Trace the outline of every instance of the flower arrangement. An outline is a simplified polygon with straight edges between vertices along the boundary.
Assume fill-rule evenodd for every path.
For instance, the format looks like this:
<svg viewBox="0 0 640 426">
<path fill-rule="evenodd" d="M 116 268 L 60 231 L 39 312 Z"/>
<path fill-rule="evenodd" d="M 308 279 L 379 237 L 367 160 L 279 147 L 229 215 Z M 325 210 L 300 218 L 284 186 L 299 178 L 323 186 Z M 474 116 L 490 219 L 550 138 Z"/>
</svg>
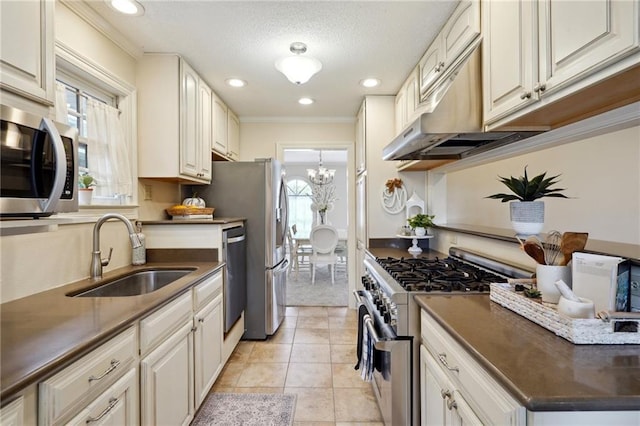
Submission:
<svg viewBox="0 0 640 426">
<path fill-rule="evenodd" d="M 335 185 L 331 184 L 325 185 L 312 185 L 312 193 L 311 197 L 313 202 L 316 206 L 319 212 L 326 212 L 336 199 L 335 192 Z"/>
</svg>

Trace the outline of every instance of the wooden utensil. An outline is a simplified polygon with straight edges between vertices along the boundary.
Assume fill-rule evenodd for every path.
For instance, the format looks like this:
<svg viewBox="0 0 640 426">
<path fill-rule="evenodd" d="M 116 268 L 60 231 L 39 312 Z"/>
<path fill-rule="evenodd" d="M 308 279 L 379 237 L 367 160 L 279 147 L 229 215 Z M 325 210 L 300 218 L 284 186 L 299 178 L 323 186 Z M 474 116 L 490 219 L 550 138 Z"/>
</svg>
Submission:
<svg viewBox="0 0 640 426">
<path fill-rule="evenodd" d="M 527 239 L 522 246 L 525 252 L 539 264 L 545 265 L 545 255 L 544 250 L 542 246 L 539 241 L 531 239 Z"/>
<path fill-rule="evenodd" d="M 565 232 L 562 237 L 560 245 L 560 250 L 563 256 L 563 258 L 559 264 L 563 266 L 567 265 L 572 258 L 572 254 L 575 252 L 584 250 L 588 237 L 588 233 L 570 232 Z"/>
</svg>

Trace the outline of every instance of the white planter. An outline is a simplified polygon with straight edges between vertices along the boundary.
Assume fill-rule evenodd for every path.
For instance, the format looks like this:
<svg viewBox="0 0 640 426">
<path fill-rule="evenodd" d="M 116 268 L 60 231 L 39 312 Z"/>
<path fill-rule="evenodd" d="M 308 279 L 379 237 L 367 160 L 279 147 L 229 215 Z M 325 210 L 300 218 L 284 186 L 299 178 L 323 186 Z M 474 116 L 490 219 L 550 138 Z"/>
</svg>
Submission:
<svg viewBox="0 0 640 426">
<path fill-rule="evenodd" d="M 91 205 L 92 201 L 93 188 L 81 188 L 79 189 L 78 190 L 78 199 L 79 205 Z"/>
<path fill-rule="evenodd" d="M 426 228 L 422 227 L 416 227 L 414 231 L 415 231 L 415 235 L 419 237 L 422 237 L 426 235 Z"/>
<path fill-rule="evenodd" d="M 544 226 L 544 201 L 532 201 L 528 202 L 516 201 L 512 201 L 510 204 L 510 215 L 512 227 L 518 235 L 530 235 L 539 234 L 542 230 Z"/>
</svg>

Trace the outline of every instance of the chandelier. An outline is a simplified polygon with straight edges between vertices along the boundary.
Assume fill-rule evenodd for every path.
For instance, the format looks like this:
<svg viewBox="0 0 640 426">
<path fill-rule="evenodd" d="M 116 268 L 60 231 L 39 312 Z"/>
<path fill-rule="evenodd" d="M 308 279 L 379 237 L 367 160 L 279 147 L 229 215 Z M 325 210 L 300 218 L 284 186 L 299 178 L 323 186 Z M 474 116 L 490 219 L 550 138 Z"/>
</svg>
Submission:
<svg viewBox="0 0 640 426">
<path fill-rule="evenodd" d="M 323 167 L 322 162 L 322 149 L 319 152 L 319 164 L 317 169 L 307 169 L 308 177 L 312 184 L 317 185 L 324 185 L 332 183 L 335 174 L 335 170 Z"/>
</svg>

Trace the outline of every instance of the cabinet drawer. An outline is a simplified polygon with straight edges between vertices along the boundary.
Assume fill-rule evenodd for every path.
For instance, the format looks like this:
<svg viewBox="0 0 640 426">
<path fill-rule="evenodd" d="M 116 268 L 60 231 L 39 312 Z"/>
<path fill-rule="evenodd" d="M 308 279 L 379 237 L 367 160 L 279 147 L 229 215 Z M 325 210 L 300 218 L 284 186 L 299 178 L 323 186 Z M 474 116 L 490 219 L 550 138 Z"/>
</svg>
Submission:
<svg viewBox="0 0 640 426">
<path fill-rule="evenodd" d="M 194 311 L 196 311 L 203 307 L 208 301 L 213 299 L 222 292 L 223 278 L 223 274 L 221 270 L 213 276 L 206 279 L 206 280 L 194 287 L 193 291 L 194 305 Z"/>
<path fill-rule="evenodd" d="M 525 424 L 524 419 L 526 414 L 526 410 L 469 355 L 438 323 L 423 310 L 421 314 L 421 334 L 422 344 L 429 350 L 464 398 L 483 421 L 483 423 L 496 424 Z"/>
<path fill-rule="evenodd" d="M 72 406 L 87 396 L 94 395 L 97 389 L 104 389 L 122 375 L 136 359 L 137 353 L 137 336 L 135 327 L 132 327 L 91 352 L 54 376 L 39 384 L 39 410 L 40 424 L 52 424 L 65 415 Z"/>
<path fill-rule="evenodd" d="M 109 425 L 132 426 L 138 424 L 139 401 L 138 396 L 138 381 L 137 368 L 133 367 L 119 380 L 104 392 L 70 421 L 66 423 L 68 426 L 73 425 L 81 426 L 92 425 Z"/>
<path fill-rule="evenodd" d="M 192 299 L 191 292 L 187 292 L 157 311 L 140 321 L 140 348 L 141 354 L 145 354 L 151 349 L 158 344 L 175 329 L 185 321 L 191 319 L 192 315 Z"/>
</svg>

